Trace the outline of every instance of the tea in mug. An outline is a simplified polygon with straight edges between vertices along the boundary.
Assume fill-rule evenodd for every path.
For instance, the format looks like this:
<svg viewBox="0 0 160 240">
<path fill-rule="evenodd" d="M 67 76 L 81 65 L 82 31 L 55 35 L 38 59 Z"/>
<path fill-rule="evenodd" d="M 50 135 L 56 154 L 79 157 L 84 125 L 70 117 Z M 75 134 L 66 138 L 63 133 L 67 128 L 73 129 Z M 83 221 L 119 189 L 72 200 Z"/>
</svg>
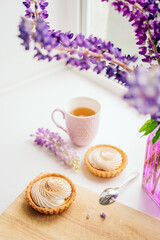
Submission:
<svg viewBox="0 0 160 240">
<path fill-rule="evenodd" d="M 77 108 L 71 111 L 70 113 L 75 116 L 82 117 L 88 117 L 96 114 L 97 113 L 93 110 L 89 108 L 84 107 L 81 107 Z"/>
</svg>

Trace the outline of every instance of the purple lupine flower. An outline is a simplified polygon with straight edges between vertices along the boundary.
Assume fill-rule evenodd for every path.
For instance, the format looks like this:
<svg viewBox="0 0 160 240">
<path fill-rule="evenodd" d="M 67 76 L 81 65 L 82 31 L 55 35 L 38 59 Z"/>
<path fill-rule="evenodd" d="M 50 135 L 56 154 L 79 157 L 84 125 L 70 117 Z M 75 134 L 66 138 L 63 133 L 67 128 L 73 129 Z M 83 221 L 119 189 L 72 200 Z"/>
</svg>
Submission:
<svg viewBox="0 0 160 240">
<path fill-rule="evenodd" d="M 138 59 L 138 57 L 137 56 L 133 56 L 127 55 L 126 58 L 129 62 L 131 62 L 135 63 Z"/>
<path fill-rule="evenodd" d="M 43 18 L 44 19 L 48 18 L 48 16 L 49 16 L 47 11 L 45 9 L 43 10 L 38 13 L 39 17 Z"/>
<path fill-rule="evenodd" d="M 85 45 L 85 36 L 80 33 L 81 34 L 79 34 L 75 37 L 75 41 L 77 45 L 77 46 L 82 47 Z"/>
<path fill-rule="evenodd" d="M 98 75 L 99 74 L 103 71 L 103 69 L 107 68 L 106 67 L 106 65 L 105 61 L 100 61 L 102 62 L 98 62 L 94 68 L 93 71 L 96 71 Z"/>
<path fill-rule="evenodd" d="M 133 5 L 136 3 L 136 0 L 128 0 L 128 4 L 129 3 Z"/>
<path fill-rule="evenodd" d="M 26 8 L 26 12 L 25 10 L 26 14 L 25 15 L 26 17 L 34 19 L 35 17 L 35 12 L 33 8 L 32 10 L 32 6 L 33 2 L 32 0 L 27 0 L 23 2 L 23 4 Z M 37 4 L 35 1 L 35 6 Z"/>
<path fill-rule="evenodd" d="M 48 14 L 46 10 L 44 9 L 48 6 L 48 2 L 46 2 L 46 0 L 33 1 L 31 0 L 27 0 L 23 2 L 23 5 L 27 8 L 26 11 L 25 17 L 26 16 L 30 18 L 35 19 L 33 18 L 40 16 L 38 17 L 43 17 L 44 19 L 48 17 Z M 40 8 L 40 12 L 39 10 Z M 36 9 L 36 13 L 35 11 Z"/>
<path fill-rule="evenodd" d="M 21 20 L 20 25 L 19 23 L 19 28 L 20 34 L 17 36 L 23 40 L 22 45 L 24 45 L 25 49 L 28 50 L 29 50 L 30 38 L 32 30 L 31 20 L 30 22 L 30 20 L 25 18 L 26 17 L 22 17 Z"/>
<path fill-rule="evenodd" d="M 128 81 L 127 80 L 128 76 L 128 72 L 121 70 L 120 69 L 118 65 L 116 68 L 115 77 L 115 79 L 119 81 L 118 82 L 123 84 L 124 85 L 128 86 Z"/>
<path fill-rule="evenodd" d="M 123 8 L 123 16 L 130 16 L 130 10 L 128 6 L 126 4 Z"/>
<path fill-rule="evenodd" d="M 48 54 L 45 54 L 41 52 L 41 50 L 36 47 L 34 49 L 36 50 L 36 54 L 35 52 L 34 58 L 37 58 L 39 60 L 48 60 L 49 62 L 54 58 Z"/>
<path fill-rule="evenodd" d="M 57 60 L 64 58 L 66 59 L 66 64 L 69 64 L 73 66 L 79 67 L 80 70 L 87 69 L 91 68 L 99 74 L 105 69 L 107 65 L 106 61 L 103 61 L 100 59 L 86 55 L 86 53 L 81 52 L 77 54 L 76 50 L 82 43 L 86 46 L 87 45 L 89 50 L 95 52 L 95 49 L 99 49 L 96 51 L 104 55 L 104 59 L 110 60 L 114 57 L 118 59 L 122 62 L 128 65 L 130 61 L 135 62 L 138 57 L 127 55 L 129 56 L 123 56 L 120 49 L 115 47 L 111 42 L 106 43 L 99 39 L 95 37 L 91 36 L 86 40 L 81 33 L 79 39 L 78 35 L 74 38 L 72 33 L 68 32 L 64 34 L 60 31 L 49 30 L 49 27 L 43 19 L 38 19 L 36 26 L 36 33 L 32 35 L 34 40 L 35 38 L 35 42 L 39 42 L 49 53 L 50 51 L 58 46 L 69 47 L 67 46 L 72 46 L 72 53 L 63 53 L 62 55 L 58 54 L 51 56 L 48 54 L 44 55 L 39 49 L 35 55 L 38 59 L 38 60 L 42 60 L 46 59 L 50 61 L 54 58 Z M 116 79 L 125 84 L 125 77 L 124 79 L 125 74 L 118 69 L 114 64 L 113 66 Z M 75 57 L 71 56 L 69 55 L 78 55 Z M 93 44 L 97 44 L 97 48 Z M 110 72 L 106 71 L 106 75 Z M 90 46 L 93 45 L 94 49 Z M 108 54 L 104 54 L 105 51 Z M 111 77 L 110 73 L 108 77 Z M 78 43 L 76 42 L 78 38 Z M 110 55 L 109 57 L 108 52 Z M 117 71 L 116 73 L 115 68 Z M 53 43 L 54 40 L 54 45 Z"/>
<path fill-rule="evenodd" d="M 56 58 L 56 60 L 60 60 L 64 58 L 67 58 L 69 56 L 65 53 L 61 53 L 54 55 L 54 58 Z"/>
<path fill-rule="evenodd" d="M 78 65 L 79 67 L 81 63 L 79 59 L 71 57 L 70 59 L 69 57 L 66 63 L 66 65 L 70 64 L 70 65 L 78 67 Z M 59 60 L 59 59 L 58 58 L 58 60 Z"/>
<path fill-rule="evenodd" d="M 44 10 L 46 10 L 44 9 L 48 6 L 48 2 L 45 2 L 45 0 L 41 0 L 39 4 L 41 9 Z"/>
<path fill-rule="evenodd" d="M 23 2 L 23 4 L 26 8 L 30 8 L 31 4 L 31 0 L 27 0 Z"/>
<path fill-rule="evenodd" d="M 86 70 L 90 69 L 89 59 L 85 56 L 80 60 L 80 70 L 81 70 L 85 69 Z"/>
<path fill-rule="evenodd" d="M 39 43 L 42 44 L 45 49 L 47 45 L 51 44 L 51 40 L 50 35 L 49 27 L 48 23 L 45 22 L 43 18 L 39 18 L 36 20 L 35 27 L 36 31 L 34 32 L 33 37 L 34 41 Z"/>
<path fill-rule="evenodd" d="M 47 129 L 39 128 L 37 132 L 34 134 L 29 135 L 36 138 L 35 139 L 34 142 L 41 146 L 43 146 L 47 148 L 51 151 L 62 161 L 69 166 L 75 169 L 79 169 L 80 167 L 79 162 L 79 158 L 77 154 L 74 150 L 74 149 L 69 146 L 59 135 L 58 133 L 51 132 L 51 131 Z"/>
<path fill-rule="evenodd" d="M 107 68 L 106 73 L 109 79 L 110 78 L 114 76 L 115 70 L 113 67 L 113 66 L 108 65 L 106 68 Z"/>
<path fill-rule="evenodd" d="M 36 18 L 33 22 L 35 26 L 35 31 L 30 38 L 35 41 L 35 48 L 36 52 L 34 56 L 38 58 L 38 60 L 46 60 L 50 61 L 54 58 L 57 60 L 64 58 L 66 59 L 66 64 L 70 64 L 73 66 L 79 67 L 80 70 L 87 70 L 91 68 L 99 74 L 105 69 L 107 65 L 106 60 L 109 61 L 113 58 L 117 59 L 123 63 L 128 65 L 129 63 L 128 56 L 122 55 L 120 48 L 115 48 L 113 44 L 110 42 L 107 43 L 96 37 L 91 35 L 87 38 L 80 33 L 75 36 L 70 31 L 65 33 L 61 31 L 50 30 L 49 25 L 45 20 L 46 16 L 43 15 L 47 13 L 45 9 L 48 4 L 44 0 L 38 1 L 34 1 L 36 12 Z M 57 47 L 72 48 L 72 52 L 64 53 L 62 55 L 58 54 L 53 55 L 52 50 Z M 25 7 L 26 5 L 29 16 L 33 18 L 33 14 L 31 6 L 32 1 L 26 0 Z M 89 52 L 104 55 L 104 60 L 99 59 L 91 55 L 86 53 Z M 79 51 L 77 55 L 76 49 L 85 49 L 84 53 Z M 137 59 L 134 56 L 130 58 L 130 61 Z M 116 74 L 116 79 L 118 79 L 118 75 L 122 79 L 121 74 Z M 45 53 L 40 50 L 40 48 L 44 49 L 48 52 Z M 40 44 L 39 48 L 37 47 L 37 43 Z M 40 7 L 40 13 L 38 5 Z M 75 56 L 69 56 L 73 54 Z M 115 64 L 113 67 L 115 68 Z"/>
<path fill-rule="evenodd" d="M 68 34 L 65 34 L 61 33 L 60 36 L 60 40 L 63 46 L 65 47 L 69 47 L 70 45 L 70 37 L 69 39 Z"/>
<path fill-rule="evenodd" d="M 153 67 L 149 69 L 143 68 L 144 67 L 140 67 L 136 69 L 135 74 L 132 74 L 129 78 L 128 76 L 127 82 L 129 87 L 127 92 L 124 96 L 124 99 L 132 106 L 137 109 L 140 113 L 145 114 L 150 114 L 152 119 L 153 119 L 159 122 L 160 120 L 160 67 Z"/>
<path fill-rule="evenodd" d="M 34 10 L 33 12 L 31 8 L 27 8 L 25 16 L 29 18 L 30 18 L 34 19 L 35 17 L 35 15 Z"/>
<path fill-rule="evenodd" d="M 38 4 L 35 0 L 35 8 L 37 11 L 38 7 Z"/>
<path fill-rule="evenodd" d="M 147 51 L 147 48 L 144 46 L 138 48 L 141 50 L 138 52 L 142 55 L 145 55 Z"/>
</svg>

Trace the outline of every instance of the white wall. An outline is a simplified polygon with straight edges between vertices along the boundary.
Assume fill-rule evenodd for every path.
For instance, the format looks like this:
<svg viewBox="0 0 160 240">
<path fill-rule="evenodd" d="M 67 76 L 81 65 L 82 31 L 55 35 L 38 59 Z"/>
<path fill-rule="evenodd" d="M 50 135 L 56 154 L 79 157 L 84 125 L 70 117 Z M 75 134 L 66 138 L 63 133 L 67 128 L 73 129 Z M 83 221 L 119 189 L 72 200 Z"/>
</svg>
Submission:
<svg viewBox="0 0 160 240">
<path fill-rule="evenodd" d="M 17 0 L 11 1 L 1 1 L 0 14 L 0 51 L 0 89 L 10 86 L 18 82 L 24 80 L 29 79 L 37 74 L 48 70 L 54 67 L 54 62 L 49 63 L 44 61 L 38 61 L 33 58 L 33 52 L 25 51 L 22 45 L 20 45 L 21 41 L 17 36 L 18 34 L 18 25 L 20 21 L 20 17 L 24 15 L 25 9 L 22 3 L 23 0 Z M 48 9 L 50 17 L 49 18 L 52 28 L 59 29 L 66 31 L 70 29 L 74 32 L 79 32 L 79 0 L 49 0 L 49 4 Z"/>
</svg>

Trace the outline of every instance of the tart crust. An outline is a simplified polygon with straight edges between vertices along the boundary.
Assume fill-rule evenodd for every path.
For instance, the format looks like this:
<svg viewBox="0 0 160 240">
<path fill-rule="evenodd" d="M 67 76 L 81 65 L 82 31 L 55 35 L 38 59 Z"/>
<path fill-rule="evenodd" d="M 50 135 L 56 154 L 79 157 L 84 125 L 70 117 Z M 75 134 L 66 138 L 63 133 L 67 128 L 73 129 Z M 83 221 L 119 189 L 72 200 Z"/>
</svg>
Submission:
<svg viewBox="0 0 160 240">
<path fill-rule="evenodd" d="M 76 195 L 76 190 L 74 185 L 71 180 L 67 177 L 58 173 L 44 173 L 46 174 L 42 174 L 37 177 L 31 182 L 29 184 L 26 189 L 26 196 L 27 200 L 30 205 L 31 206 L 37 211 L 44 214 L 49 214 L 51 215 L 60 213 L 67 209 L 72 203 L 75 199 Z M 59 207 L 48 209 L 50 208 L 45 208 L 37 206 L 32 199 L 31 195 L 31 191 L 33 184 L 41 179 L 45 178 L 46 177 L 59 177 L 65 179 L 70 184 L 71 188 L 71 195 L 66 199 L 65 203 L 61 205 Z"/>
<path fill-rule="evenodd" d="M 90 148 L 86 153 L 84 159 L 84 161 L 89 171 L 93 174 L 97 176 L 105 178 L 109 178 L 114 177 L 120 174 L 126 167 L 128 162 L 128 158 L 126 154 L 120 149 L 114 146 L 108 145 L 103 144 L 105 145 L 100 144 L 102 145 L 97 145 Z M 90 163 L 88 159 L 88 157 L 91 151 L 92 151 L 97 148 L 99 148 L 100 147 L 108 147 L 112 148 L 116 150 L 120 153 L 122 157 L 122 161 L 121 165 L 117 168 L 113 170 L 100 170 L 93 167 Z"/>
</svg>

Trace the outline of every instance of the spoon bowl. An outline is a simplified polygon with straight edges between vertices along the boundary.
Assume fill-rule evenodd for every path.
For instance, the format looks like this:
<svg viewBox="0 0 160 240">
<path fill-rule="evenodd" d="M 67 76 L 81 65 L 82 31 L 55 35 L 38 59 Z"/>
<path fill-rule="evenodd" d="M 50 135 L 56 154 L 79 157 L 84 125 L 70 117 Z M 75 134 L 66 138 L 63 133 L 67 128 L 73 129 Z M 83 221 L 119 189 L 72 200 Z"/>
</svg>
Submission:
<svg viewBox="0 0 160 240">
<path fill-rule="evenodd" d="M 99 199 L 99 203 L 102 205 L 106 205 L 111 203 L 115 201 L 118 196 L 118 188 L 108 188 L 104 190 L 100 195 Z"/>
<path fill-rule="evenodd" d="M 106 189 L 100 194 L 99 199 L 99 203 L 102 205 L 107 205 L 114 202 L 117 199 L 119 190 L 121 188 L 129 182 L 137 177 L 139 174 L 138 172 L 134 172 L 130 174 L 130 175 L 125 182 L 118 187 L 114 188 L 108 188 Z"/>
</svg>

